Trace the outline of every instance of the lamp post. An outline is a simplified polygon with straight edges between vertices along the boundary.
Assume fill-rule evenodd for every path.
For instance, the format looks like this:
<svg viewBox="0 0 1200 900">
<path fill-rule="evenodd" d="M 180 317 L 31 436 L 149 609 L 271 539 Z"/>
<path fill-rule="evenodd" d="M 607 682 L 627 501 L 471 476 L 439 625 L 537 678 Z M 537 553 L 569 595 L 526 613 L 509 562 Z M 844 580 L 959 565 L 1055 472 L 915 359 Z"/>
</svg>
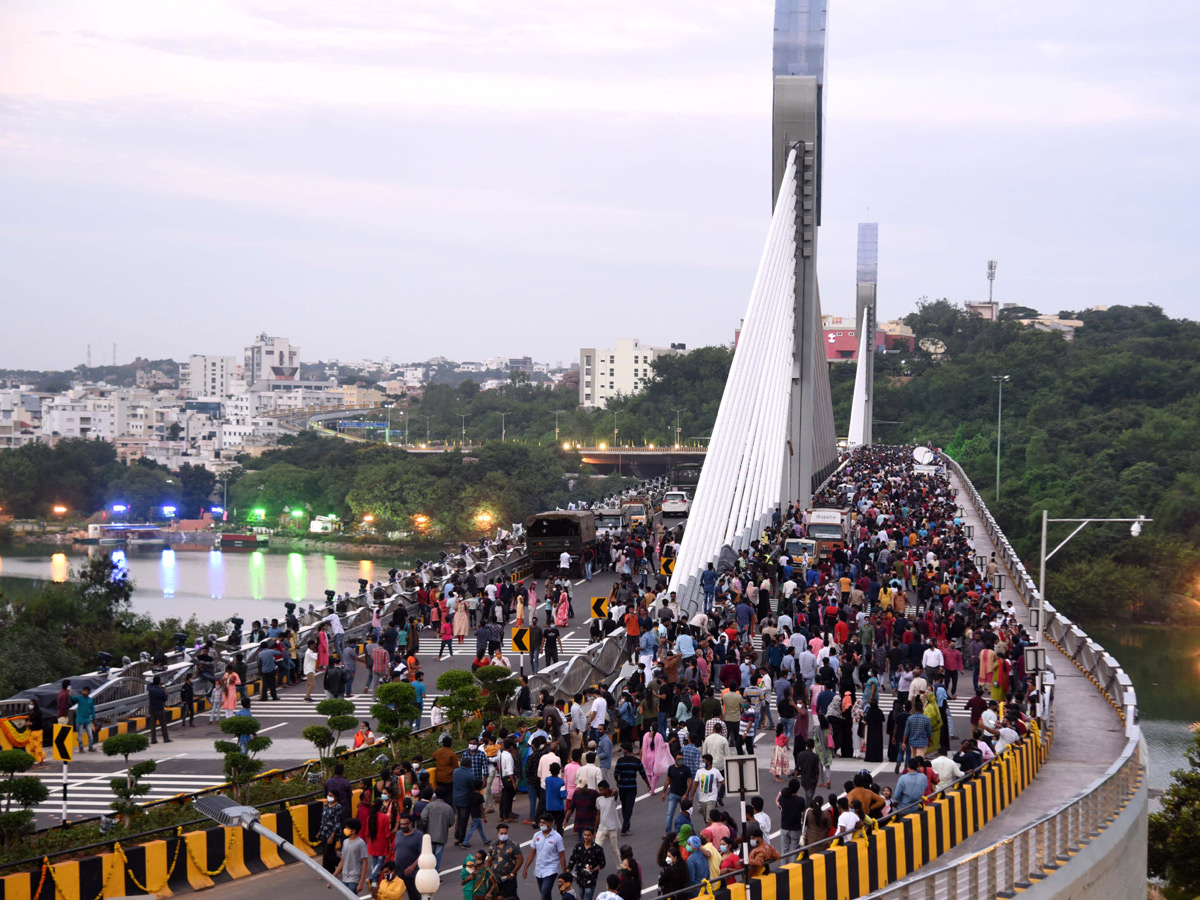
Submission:
<svg viewBox="0 0 1200 900">
<path fill-rule="evenodd" d="M 430 441 L 430 421 L 432 416 L 428 415 L 424 415 L 418 414 L 418 416 L 426 419 L 427 431 L 427 437 L 426 444 L 428 445 Z"/>
<path fill-rule="evenodd" d="M 501 412 L 502 426 L 502 442 L 506 441 L 506 417 L 509 413 L 505 412 Z"/>
<path fill-rule="evenodd" d="M 559 415 L 563 414 L 567 411 L 558 410 L 554 411 L 555 419 L 555 442 L 558 443 L 559 441 Z"/>
<path fill-rule="evenodd" d="M 385 429 L 385 444 L 390 445 L 390 436 L 392 416 L 392 410 L 394 406 L 394 403 L 388 403 L 382 404 L 387 411 L 387 423 Z"/>
<path fill-rule="evenodd" d="M 423 900 L 430 900 L 437 892 L 440 886 L 440 875 L 437 868 L 437 859 L 433 852 L 431 838 L 427 833 L 422 838 L 422 851 L 417 861 L 418 870 L 414 879 L 414 885 Z"/>
<path fill-rule="evenodd" d="M 310 857 L 294 845 L 260 824 L 258 810 L 253 807 L 240 805 L 227 796 L 220 794 L 213 794 L 195 799 L 194 807 L 207 817 L 226 827 L 240 827 L 272 842 L 282 851 L 300 862 L 328 883 L 329 887 L 348 900 L 358 900 L 357 893 L 341 882 L 333 873 L 328 871 L 314 858 Z M 433 858 L 427 835 L 425 850 Z"/>
<path fill-rule="evenodd" d="M 1009 375 L 993 375 L 991 379 L 999 385 L 998 408 L 997 437 L 996 460 L 996 501 L 1000 500 L 1001 435 L 1002 417 L 1002 402 L 1003 384 L 1011 379 Z"/>
<path fill-rule="evenodd" d="M 461 443 L 464 447 L 466 445 L 466 441 L 465 424 L 466 419 L 471 414 L 465 414 L 459 413 L 458 415 L 462 420 Z"/>
<path fill-rule="evenodd" d="M 614 410 L 613 445 L 614 449 L 617 447 L 618 437 L 618 432 L 617 421 L 618 411 Z"/>
<path fill-rule="evenodd" d="M 676 413 L 675 436 L 674 447 L 678 449 L 680 442 L 680 413 L 687 410 L 671 408 Z"/>
<path fill-rule="evenodd" d="M 1040 548 L 1040 564 L 1038 588 L 1038 604 L 1031 614 L 1037 617 L 1031 622 L 1035 644 L 1040 642 L 1041 633 L 1046 629 L 1045 600 L 1046 591 L 1045 586 L 1046 563 L 1050 559 L 1091 522 L 1108 523 L 1114 522 L 1131 523 L 1130 534 L 1135 538 L 1141 534 L 1144 524 L 1154 521 L 1142 515 L 1133 518 L 1049 518 L 1047 510 L 1043 509 Z M 1052 522 L 1079 523 L 1073 532 L 1047 554 L 1047 537 L 1048 525 Z M 1038 695 L 1042 701 L 1042 672 L 1038 670 Z"/>
</svg>

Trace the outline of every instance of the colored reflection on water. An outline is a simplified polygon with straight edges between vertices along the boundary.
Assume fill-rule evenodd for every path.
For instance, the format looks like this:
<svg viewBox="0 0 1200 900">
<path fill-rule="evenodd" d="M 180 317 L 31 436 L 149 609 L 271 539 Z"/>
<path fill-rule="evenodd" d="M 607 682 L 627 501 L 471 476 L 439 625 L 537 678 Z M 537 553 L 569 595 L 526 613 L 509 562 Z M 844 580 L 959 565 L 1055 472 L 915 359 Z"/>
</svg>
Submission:
<svg viewBox="0 0 1200 900">
<path fill-rule="evenodd" d="M 264 552 L 257 550 L 251 553 L 249 563 L 249 588 L 250 596 L 257 601 L 264 598 L 265 572 Z"/>
<path fill-rule="evenodd" d="M 220 551 L 215 549 L 209 552 L 207 570 L 208 576 L 209 594 L 210 598 L 217 599 L 223 598 L 225 594 L 225 555 Z"/>
<path fill-rule="evenodd" d="M 160 559 L 160 583 L 164 598 L 174 598 L 178 585 L 178 572 L 175 550 L 167 549 L 162 551 Z"/>
<path fill-rule="evenodd" d="M 326 554 L 324 558 L 324 563 L 325 583 L 322 590 L 326 590 L 331 589 L 336 591 L 339 587 L 338 574 L 338 560 L 331 554 Z"/>
<path fill-rule="evenodd" d="M 359 560 L 359 578 L 374 581 L 374 564 L 372 560 L 367 559 Z"/>
<path fill-rule="evenodd" d="M 69 565 L 67 557 L 64 553 L 54 553 L 51 558 L 51 577 L 52 581 L 60 583 L 67 581 L 69 574 Z"/>
<path fill-rule="evenodd" d="M 296 552 L 288 554 L 287 576 L 288 584 L 288 595 L 293 601 L 300 602 L 307 596 L 307 577 L 305 561 L 303 554 Z"/>
</svg>

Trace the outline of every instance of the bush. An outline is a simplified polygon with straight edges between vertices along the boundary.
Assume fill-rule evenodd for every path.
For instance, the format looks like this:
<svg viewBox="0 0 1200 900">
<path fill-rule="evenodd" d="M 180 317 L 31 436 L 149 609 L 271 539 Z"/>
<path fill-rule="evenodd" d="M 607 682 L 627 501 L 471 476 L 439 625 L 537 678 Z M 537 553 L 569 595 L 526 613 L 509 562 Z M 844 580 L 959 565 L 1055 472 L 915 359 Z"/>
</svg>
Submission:
<svg viewBox="0 0 1200 900">
<path fill-rule="evenodd" d="M 502 666 L 489 665 L 481 667 L 475 672 L 475 676 L 488 695 L 487 710 L 501 716 L 505 714 L 509 700 L 514 696 L 520 685 L 520 679 L 509 669 Z"/>
<path fill-rule="evenodd" d="M 33 830 L 34 815 L 32 808 L 48 799 L 49 790 L 38 778 L 16 776 L 28 770 L 34 765 L 33 757 L 24 750 L 10 750 L 0 752 L 0 772 L 8 776 L 0 784 L 0 794 L 4 799 L 4 811 L 0 815 L 0 835 L 5 851 L 11 851 L 21 838 Z"/>
<path fill-rule="evenodd" d="M 156 771 L 157 763 L 153 760 L 145 760 L 131 766 L 128 758 L 133 754 L 143 752 L 148 748 L 150 741 L 146 735 L 137 733 L 128 733 L 111 736 L 100 745 L 105 755 L 109 757 L 120 756 L 124 758 L 126 769 L 126 778 L 115 778 L 110 781 L 111 790 L 118 799 L 112 803 L 113 810 L 119 814 L 123 822 L 128 826 L 143 811 L 135 798 L 149 793 L 150 787 L 141 783 L 140 779 Z"/>
<path fill-rule="evenodd" d="M 220 726 L 223 733 L 240 738 L 236 741 L 216 741 L 214 747 L 225 756 L 224 771 L 231 786 L 231 790 L 238 802 L 245 803 L 249 781 L 264 768 L 264 762 L 256 757 L 272 745 L 272 738 L 258 735 L 261 725 L 259 721 L 252 717 L 236 715 L 222 720 Z"/>
</svg>

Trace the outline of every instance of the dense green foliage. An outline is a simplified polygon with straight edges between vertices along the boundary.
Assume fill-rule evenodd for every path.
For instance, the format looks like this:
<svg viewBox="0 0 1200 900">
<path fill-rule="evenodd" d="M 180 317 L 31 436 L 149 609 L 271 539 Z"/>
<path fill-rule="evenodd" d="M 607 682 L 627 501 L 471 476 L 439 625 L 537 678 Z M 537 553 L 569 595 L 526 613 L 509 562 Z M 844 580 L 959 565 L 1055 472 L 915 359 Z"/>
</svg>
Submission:
<svg viewBox="0 0 1200 900">
<path fill-rule="evenodd" d="M 175 505 L 179 517 L 195 517 L 207 506 L 215 484 L 215 476 L 203 467 L 184 464 L 176 474 L 150 460 L 142 459 L 130 467 L 118 462 L 115 446 L 107 441 L 70 439 L 57 442 L 53 447 L 38 442 L 0 453 L 0 508 L 18 518 L 51 518 L 54 505 L 67 506 L 69 519 L 86 518 L 115 502 L 129 506 L 129 519 L 161 519 L 163 505 Z"/>
<path fill-rule="evenodd" d="M 1192 898 L 1200 895 L 1200 858 L 1195 851 L 1200 845 L 1200 731 L 1195 731 L 1192 745 L 1184 753 L 1189 768 L 1172 772 L 1174 781 L 1161 798 L 1161 808 L 1149 816 L 1148 867 L 1150 875 L 1165 880 L 1171 896 Z"/>
<path fill-rule="evenodd" d="M 939 359 L 925 350 L 878 359 L 875 419 L 900 423 L 875 426 L 876 442 L 934 442 L 964 466 L 1030 571 L 1036 575 L 1042 508 L 1053 517 L 1153 517 L 1140 538 L 1131 540 L 1127 526 L 1091 524 L 1051 561 L 1047 576 L 1047 599 L 1072 616 L 1150 620 L 1194 616 L 1200 567 L 1200 323 L 1167 318 L 1157 306 L 1123 307 L 1069 314 L 1085 323 L 1068 342 L 1059 334 L 1029 330 L 1012 321 L 986 322 L 943 301 L 925 303 L 906 320 L 921 343 L 934 338 L 946 347 Z M 1011 376 L 1004 385 L 1000 501 L 996 499 L 997 374 Z M 854 371 L 835 372 L 835 396 L 844 422 Z M 1051 525 L 1051 547 L 1070 533 L 1067 525 Z"/>
<path fill-rule="evenodd" d="M 182 631 L 191 635 L 226 632 L 224 622 L 200 623 L 194 620 L 184 623 L 174 617 L 157 622 L 131 611 L 130 599 L 134 585 L 107 554 L 98 554 L 65 582 L 44 584 L 23 596 L 7 597 L 0 592 L 0 631 L 5 637 L 0 643 L 0 697 L 8 697 L 27 688 L 93 669 L 98 651 L 108 651 L 118 663 L 124 654 L 134 658 L 142 651 L 154 652 L 174 646 L 173 634 Z"/>
</svg>

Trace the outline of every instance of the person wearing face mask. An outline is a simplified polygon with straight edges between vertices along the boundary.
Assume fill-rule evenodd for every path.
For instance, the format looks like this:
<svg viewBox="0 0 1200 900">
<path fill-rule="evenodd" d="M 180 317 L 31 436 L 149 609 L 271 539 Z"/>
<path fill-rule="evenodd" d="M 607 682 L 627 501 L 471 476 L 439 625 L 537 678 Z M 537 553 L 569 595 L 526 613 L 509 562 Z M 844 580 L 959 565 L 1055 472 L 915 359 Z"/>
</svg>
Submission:
<svg viewBox="0 0 1200 900">
<path fill-rule="evenodd" d="M 544 814 L 539 819 L 539 830 L 531 840 L 532 850 L 525 862 L 522 872 L 522 877 L 527 879 L 530 866 L 534 866 L 534 873 L 540 890 L 541 900 L 552 900 L 553 890 L 558 874 L 567 869 L 564 843 L 560 834 L 552 828 L 554 820 L 552 816 Z"/>
<path fill-rule="evenodd" d="M 343 826 L 343 837 L 340 860 L 334 873 L 348 889 L 357 894 L 361 893 L 368 874 L 367 860 L 368 856 L 367 844 L 359 835 L 361 824 L 357 819 L 347 819 Z"/>
<path fill-rule="evenodd" d="M 780 858 L 780 853 L 771 843 L 763 838 L 761 829 L 756 823 L 748 826 L 748 831 L 750 847 L 749 864 L 751 877 L 759 877 L 769 863 Z"/>
<path fill-rule="evenodd" d="M 618 873 L 620 879 L 617 891 L 622 900 L 640 900 L 642 891 L 642 871 L 641 866 L 635 858 L 631 845 L 621 845 L 619 852 L 619 861 Z"/>
<path fill-rule="evenodd" d="M 321 816 L 317 837 L 318 843 L 324 843 L 322 864 L 327 871 L 333 872 L 337 866 L 338 860 L 336 849 L 338 834 L 344 817 L 343 809 L 336 795 L 331 792 L 327 792 Z"/>
<path fill-rule="evenodd" d="M 497 839 L 487 847 L 497 885 L 498 896 L 505 898 L 517 898 L 517 874 L 524 860 L 522 851 L 510 840 L 508 823 L 500 823 L 497 828 Z"/>
<path fill-rule="evenodd" d="M 690 882 L 688 868 L 672 839 L 664 851 L 660 849 L 660 861 L 661 869 L 658 881 L 658 891 L 660 895 L 664 895 L 687 888 Z"/>
<path fill-rule="evenodd" d="M 415 882 L 418 858 L 422 851 L 422 833 L 415 828 L 411 814 L 404 812 L 398 818 L 398 830 L 394 840 L 394 859 L 399 876 L 405 881 L 408 896 L 413 899 L 419 896 Z"/>
</svg>

